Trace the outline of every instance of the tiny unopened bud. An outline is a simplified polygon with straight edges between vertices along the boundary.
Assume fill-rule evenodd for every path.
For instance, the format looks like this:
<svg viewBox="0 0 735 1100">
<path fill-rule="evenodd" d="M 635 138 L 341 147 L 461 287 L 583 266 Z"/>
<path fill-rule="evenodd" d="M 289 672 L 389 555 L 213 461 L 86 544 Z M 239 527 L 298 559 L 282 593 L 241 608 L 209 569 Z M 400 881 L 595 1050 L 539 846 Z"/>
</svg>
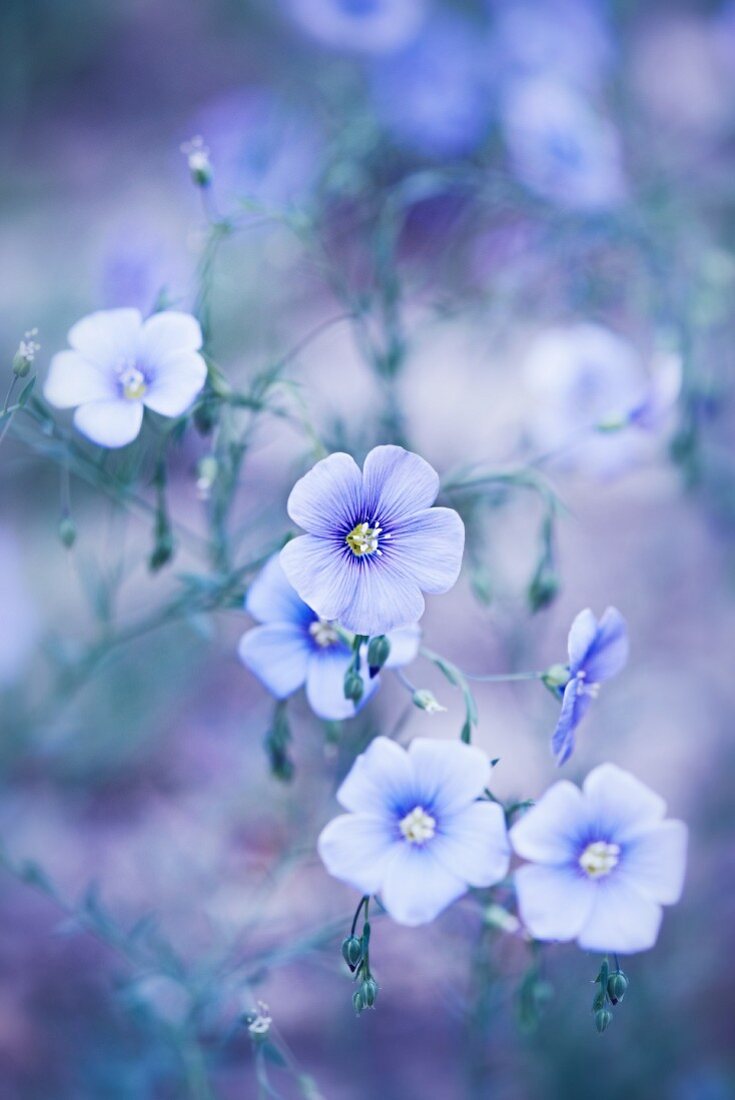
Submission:
<svg viewBox="0 0 735 1100">
<path fill-rule="evenodd" d="M 370 679 L 374 678 L 385 664 L 390 654 L 390 643 L 388 639 L 385 635 L 380 635 L 371 638 L 368 646 L 367 657 Z"/>
<path fill-rule="evenodd" d="M 614 1006 L 622 1001 L 629 985 L 629 980 L 623 971 L 618 971 L 610 975 L 607 985 L 607 993 Z"/>
<path fill-rule="evenodd" d="M 353 669 L 350 669 L 345 676 L 344 681 L 344 692 L 345 698 L 356 703 L 360 701 L 364 693 L 364 684 L 361 675 Z"/>
<path fill-rule="evenodd" d="M 544 684 L 553 691 L 564 688 L 569 681 L 570 677 L 570 672 L 568 666 L 560 664 L 555 664 L 545 671 L 542 678 Z"/>
<path fill-rule="evenodd" d="M 12 368 L 15 375 L 19 378 L 24 378 L 29 374 L 36 355 L 40 349 L 40 345 L 35 339 L 39 330 L 35 328 L 26 332 L 20 343 L 13 359 Z"/>
<path fill-rule="evenodd" d="M 604 1008 L 600 1008 L 595 1013 L 595 1026 L 599 1034 L 604 1032 L 612 1021 L 613 1016 L 611 1010 Z"/>
<path fill-rule="evenodd" d="M 206 187 L 211 184 L 213 177 L 213 172 L 208 149 L 200 136 L 195 136 L 189 141 L 181 145 L 181 151 L 186 157 L 189 170 L 192 180 L 197 187 Z"/>
<path fill-rule="evenodd" d="M 343 941 L 341 950 L 343 958 L 352 971 L 354 970 L 360 961 L 362 956 L 362 945 L 361 940 L 352 934 Z"/>
<path fill-rule="evenodd" d="M 196 482 L 197 494 L 200 500 L 208 500 L 213 486 L 218 474 L 218 464 L 216 459 L 211 455 L 207 455 L 200 460 L 197 466 L 197 480 Z"/>
<path fill-rule="evenodd" d="M 365 1005 L 361 989 L 355 991 L 352 997 L 353 1008 L 359 1016 L 365 1007 Z"/>
<path fill-rule="evenodd" d="M 535 613 L 549 606 L 555 600 L 560 588 L 560 580 L 555 571 L 546 563 L 541 563 L 530 583 L 527 594 L 531 611 Z"/>
<path fill-rule="evenodd" d="M 166 528 L 157 532 L 156 542 L 149 559 L 149 567 L 152 572 L 156 572 L 169 562 L 173 556 L 175 547 L 173 536 L 170 529 Z"/>
<path fill-rule="evenodd" d="M 76 525 L 70 516 L 64 516 L 59 523 L 58 534 L 63 546 L 69 549 L 73 546 L 76 540 L 77 532 Z"/>
<path fill-rule="evenodd" d="M 444 712 L 448 709 L 440 704 L 436 699 L 432 692 L 426 689 L 419 689 L 414 692 L 412 697 L 414 705 L 430 714 Z"/>
<path fill-rule="evenodd" d="M 362 999 L 365 1007 L 373 1007 L 377 998 L 378 992 L 378 984 L 372 977 L 368 977 L 362 982 L 361 989 Z"/>
</svg>

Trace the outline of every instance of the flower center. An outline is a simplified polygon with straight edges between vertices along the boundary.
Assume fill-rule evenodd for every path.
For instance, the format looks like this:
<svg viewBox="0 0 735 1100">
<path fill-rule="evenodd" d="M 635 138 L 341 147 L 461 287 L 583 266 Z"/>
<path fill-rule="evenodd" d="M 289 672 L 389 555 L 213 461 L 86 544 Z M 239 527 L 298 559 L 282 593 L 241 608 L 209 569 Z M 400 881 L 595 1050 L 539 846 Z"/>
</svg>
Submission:
<svg viewBox="0 0 735 1100">
<path fill-rule="evenodd" d="M 599 878 L 608 875 L 619 862 L 620 846 L 616 844 L 603 841 L 596 841 L 587 845 L 579 858 L 579 865 L 589 878 Z"/>
<path fill-rule="evenodd" d="M 147 384 L 145 376 L 137 367 L 131 365 L 123 367 L 119 374 L 119 383 L 122 394 L 127 400 L 138 400 L 142 398 L 147 390 Z"/>
<path fill-rule="evenodd" d="M 319 619 L 309 624 L 309 633 L 319 647 L 328 648 L 338 644 L 340 640 L 339 634 L 333 625 L 325 620 Z"/>
<path fill-rule="evenodd" d="M 345 540 L 353 554 L 359 557 L 369 555 L 374 553 L 381 554 L 379 547 L 379 537 L 383 529 L 378 525 L 372 526 L 366 521 L 358 524 L 346 535 Z"/>
<path fill-rule="evenodd" d="M 422 845 L 434 836 L 436 828 L 436 820 L 419 805 L 412 810 L 400 821 L 399 826 L 404 837 L 409 843 Z"/>
</svg>

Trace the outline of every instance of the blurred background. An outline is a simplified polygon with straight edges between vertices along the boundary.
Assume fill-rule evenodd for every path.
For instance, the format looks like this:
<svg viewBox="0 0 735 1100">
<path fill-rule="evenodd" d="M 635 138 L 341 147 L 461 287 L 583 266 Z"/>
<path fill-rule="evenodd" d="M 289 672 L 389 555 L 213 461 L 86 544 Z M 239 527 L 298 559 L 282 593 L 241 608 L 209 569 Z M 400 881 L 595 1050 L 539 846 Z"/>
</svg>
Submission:
<svg viewBox="0 0 735 1100">
<path fill-rule="evenodd" d="M 16 417 L 0 449 L 0 1100 L 292 1097 L 649 1098 L 720 1100 L 735 1095 L 733 961 L 735 917 L 733 608 L 735 495 L 733 375 L 735 264 L 735 4 L 621 0 L 128 0 L 5 0 L 0 11 L 2 342 L 8 372 L 22 333 L 38 327 L 40 376 L 77 318 L 99 308 L 179 306 L 202 317 L 210 359 L 251 405 L 200 419 L 168 454 L 168 504 L 177 553 L 163 571 L 147 568 L 155 536 L 154 439 L 103 461 L 84 445 L 75 461 L 51 436 Z M 452 594 L 428 602 L 425 643 L 473 673 L 544 668 L 565 658 L 568 626 L 579 609 L 618 606 L 631 626 L 631 661 L 584 721 L 568 778 L 610 759 L 647 781 L 692 828 L 687 887 L 652 952 L 629 960 L 630 991 L 603 1038 L 594 1033 L 589 1009 L 598 961 L 570 946 L 548 949 L 533 984 L 523 944 L 482 934 L 471 898 L 419 930 L 375 921 L 372 964 L 382 987 L 378 1008 L 356 1020 L 338 950 L 357 899 L 318 865 L 314 838 L 336 809 L 333 791 L 357 751 L 375 734 L 456 736 L 463 717 L 460 697 L 426 661 L 409 672 L 449 708 L 432 717 L 411 708 L 399 683 L 388 681 L 355 721 L 324 728 L 299 696 L 290 705 L 292 781 L 275 778 L 262 742 L 272 723 L 272 700 L 237 660 L 244 582 L 289 529 L 284 504 L 292 483 L 326 448 L 364 452 L 391 439 L 421 452 L 441 473 L 469 528 L 465 572 Z M 478 685 L 479 744 L 499 760 L 494 787 L 501 798 L 537 797 L 557 776 L 547 747 L 558 707 L 538 684 Z M 192 182 L 182 145 L 199 135 L 210 154 L 212 186 Z M 259 1046 L 243 1019 L 267 1003 L 274 1041 Z M 481 492 L 449 488 L 470 471 L 485 479 Z M 65 519 L 77 529 L 71 548 L 58 534 Z M 237 585 L 216 581 L 242 566 Z"/>
</svg>

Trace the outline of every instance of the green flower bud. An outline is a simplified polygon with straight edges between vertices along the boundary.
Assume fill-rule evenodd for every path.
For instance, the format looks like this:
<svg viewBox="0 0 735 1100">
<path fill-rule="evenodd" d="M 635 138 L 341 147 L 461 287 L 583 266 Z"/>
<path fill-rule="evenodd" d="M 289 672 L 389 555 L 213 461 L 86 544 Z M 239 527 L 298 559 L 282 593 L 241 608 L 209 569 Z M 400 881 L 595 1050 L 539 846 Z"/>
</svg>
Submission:
<svg viewBox="0 0 735 1100">
<path fill-rule="evenodd" d="M 343 958 L 352 971 L 354 970 L 360 961 L 362 954 L 362 945 L 361 940 L 352 934 L 343 941 L 341 950 Z"/>
<path fill-rule="evenodd" d="M 193 183 L 199 187 L 206 187 L 211 184 L 213 177 L 212 166 L 209 157 L 209 151 L 201 137 L 197 136 L 182 145 L 181 150 L 187 158 L 188 167 Z"/>
<path fill-rule="evenodd" d="M 607 985 L 607 993 L 613 1005 L 617 1004 L 622 1001 L 629 985 L 629 981 L 623 971 L 618 971 L 610 975 Z"/>
<path fill-rule="evenodd" d="M 412 697 L 414 705 L 428 713 L 437 713 L 446 711 L 447 708 L 442 705 L 437 701 L 432 692 L 425 689 L 419 689 L 414 692 Z"/>
<path fill-rule="evenodd" d="M 607 1028 L 611 1022 L 613 1017 L 612 1012 L 608 1009 L 602 1008 L 595 1011 L 595 1025 L 598 1033 L 602 1034 Z"/>
<path fill-rule="evenodd" d="M 361 989 L 362 999 L 364 1006 L 369 1008 L 373 1007 L 377 998 L 378 990 L 378 983 L 371 977 L 369 977 L 362 982 Z"/>
<path fill-rule="evenodd" d="M 388 639 L 384 634 L 371 638 L 368 646 L 367 657 L 370 678 L 373 678 L 385 664 L 390 654 L 390 643 Z"/>
<path fill-rule="evenodd" d="M 168 563 L 173 556 L 175 546 L 172 534 L 169 529 L 162 529 L 157 534 L 156 543 L 149 559 L 149 567 L 152 572 L 156 572 Z"/>
<path fill-rule="evenodd" d="M 351 700 L 356 704 L 360 701 L 364 692 L 364 686 L 362 678 L 354 669 L 350 668 L 345 676 L 344 683 L 344 694 L 346 699 Z"/>
<path fill-rule="evenodd" d="M 19 378 L 24 378 L 29 374 L 36 355 L 40 348 L 40 344 L 34 339 L 39 330 L 33 329 L 25 333 L 24 337 L 20 342 L 12 364 L 13 373 Z"/>
<path fill-rule="evenodd" d="M 550 566 L 544 563 L 537 570 L 528 587 L 527 596 L 531 611 L 535 613 L 549 606 L 555 599 L 560 589 L 561 585 L 558 575 Z"/>
<path fill-rule="evenodd" d="M 68 549 L 72 547 L 76 541 L 77 531 L 76 527 L 70 516 L 64 516 L 60 522 L 58 530 L 59 537 L 64 547 Z"/>
<path fill-rule="evenodd" d="M 560 664 L 555 664 L 546 670 L 542 678 L 545 685 L 554 691 L 557 689 L 563 689 L 569 681 L 570 675 L 568 666 Z"/>
<path fill-rule="evenodd" d="M 360 1015 L 365 1006 L 361 989 L 355 991 L 352 997 L 352 1001 L 354 1009 L 357 1015 Z"/>
</svg>

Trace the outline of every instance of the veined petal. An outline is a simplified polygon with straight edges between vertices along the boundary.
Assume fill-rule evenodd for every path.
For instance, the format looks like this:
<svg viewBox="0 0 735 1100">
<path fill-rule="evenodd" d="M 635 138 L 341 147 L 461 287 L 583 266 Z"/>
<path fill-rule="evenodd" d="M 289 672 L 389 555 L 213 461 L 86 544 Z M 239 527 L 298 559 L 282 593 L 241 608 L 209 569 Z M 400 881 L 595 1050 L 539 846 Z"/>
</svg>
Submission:
<svg viewBox="0 0 735 1100">
<path fill-rule="evenodd" d="M 618 674 L 624 667 L 628 659 L 629 651 L 629 642 L 627 624 L 621 613 L 616 609 L 609 606 L 603 614 L 598 623 L 596 635 L 585 657 L 584 666 L 588 682 L 593 683 L 602 682 Z"/>
<path fill-rule="evenodd" d="M 420 804 L 430 812 L 436 811 L 440 818 L 454 814 L 468 806 L 482 793 L 489 780 L 491 770 L 488 758 L 479 748 L 458 741 L 436 740 L 425 738 L 415 738 L 409 746 L 408 754 L 414 777 L 413 789 Z"/>
<path fill-rule="evenodd" d="M 456 813 L 441 819 L 439 831 L 430 842 L 433 855 L 442 866 L 474 887 L 485 887 L 493 885 L 503 879 L 507 873 L 510 860 L 510 852 L 503 810 L 498 804 L 485 801 L 477 801 Z"/>
<path fill-rule="evenodd" d="M 589 919 L 595 900 L 595 884 L 569 867 L 542 865 L 525 865 L 515 872 L 515 883 L 521 920 L 533 937 L 540 940 L 565 942 L 576 938 Z"/>
<path fill-rule="evenodd" d="M 125 308 L 94 312 L 79 321 L 69 330 L 68 339 L 70 346 L 101 367 L 114 367 L 126 360 L 132 362 L 137 356 L 142 323 L 141 313 L 136 309 Z"/>
<path fill-rule="evenodd" d="M 563 765 L 572 754 L 576 743 L 575 731 L 591 704 L 593 697 L 590 693 L 584 691 L 584 685 L 574 676 L 567 684 L 564 690 L 562 706 L 556 728 L 552 736 L 551 747 L 558 766 Z"/>
<path fill-rule="evenodd" d="M 359 890 L 364 894 L 372 894 L 381 889 L 388 869 L 396 854 L 399 844 L 395 839 L 386 820 L 378 816 L 363 813 L 342 815 L 332 820 L 321 832 L 317 844 L 319 854 L 328 872 L 335 877 Z"/>
<path fill-rule="evenodd" d="M 147 318 L 143 325 L 140 340 L 140 358 L 146 366 L 157 368 L 160 361 L 172 353 L 181 352 L 196 352 L 201 348 L 203 341 L 202 331 L 198 321 L 191 314 L 172 310 L 159 312 Z"/>
<path fill-rule="evenodd" d="M 393 560 L 386 557 L 377 560 L 357 561 L 343 560 L 341 566 L 350 591 L 349 599 L 335 616 L 345 628 L 355 633 L 372 636 L 390 632 L 398 627 L 412 623 L 421 618 L 425 607 L 425 601 L 416 580 L 393 569 Z M 343 585 L 343 591 L 347 590 L 347 585 Z"/>
<path fill-rule="evenodd" d="M 369 511 L 364 519 L 378 519 L 384 528 L 432 505 L 439 491 L 439 476 L 429 463 L 416 454 L 394 445 L 383 445 L 374 448 L 366 457 L 363 468 L 364 499 Z"/>
<path fill-rule="evenodd" d="M 568 639 L 568 651 L 571 674 L 575 675 L 584 664 L 587 653 L 595 638 L 598 626 L 596 618 L 591 610 L 587 608 L 578 614 L 575 618 L 570 629 Z"/>
<path fill-rule="evenodd" d="M 376 814 L 383 813 L 392 823 L 397 809 L 403 806 L 414 794 L 414 779 L 407 752 L 394 742 L 384 737 L 377 737 L 356 760 L 337 792 L 336 798 L 344 808 L 352 811 Z"/>
<path fill-rule="evenodd" d="M 655 944 L 663 915 L 660 905 L 638 891 L 625 875 L 613 873 L 593 885 L 594 900 L 592 907 L 578 937 L 579 946 L 589 951 L 632 953 L 649 949 Z"/>
<path fill-rule="evenodd" d="M 468 886 L 460 877 L 444 867 L 434 856 L 431 843 L 423 846 L 399 842 L 394 856 L 387 865 L 381 891 L 382 901 L 390 916 L 399 923 L 410 926 L 414 926 L 430 922 L 454 901 L 466 892 Z"/>
<path fill-rule="evenodd" d="M 252 617 L 261 622 L 291 622 L 304 626 L 316 618 L 314 613 L 300 598 L 286 577 L 277 553 L 265 565 L 247 590 L 245 605 L 247 611 Z"/>
<path fill-rule="evenodd" d="M 192 404 L 206 382 L 207 368 L 204 359 L 194 350 L 168 353 L 157 362 L 151 376 L 151 380 L 143 399 L 146 406 L 158 414 L 171 417 L 182 415 Z"/>
<path fill-rule="evenodd" d="M 293 539 L 280 551 L 279 559 L 285 575 L 300 597 L 321 618 L 340 622 L 347 630 L 355 630 L 346 619 L 344 613 L 354 598 L 360 566 L 348 560 L 340 547 L 334 541 L 307 534 Z M 354 631 L 362 634 L 368 631 Z"/>
<path fill-rule="evenodd" d="M 562 864 L 573 859 L 588 822 L 588 811 L 583 794 L 576 785 L 565 779 L 554 784 L 510 829 L 510 840 L 516 852 L 523 858 L 549 864 Z"/>
<path fill-rule="evenodd" d="M 646 826 L 656 824 L 663 819 L 666 807 L 664 800 L 631 774 L 612 764 L 602 764 L 589 773 L 583 785 L 584 794 L 588 804 L 590 819 L 601 837 L 608 837 L 616 843 L 621 843 L 641 832 Z"/>
<path fill-rule="evenodd" d="M 681 821 L 667 820 L 647 827 L 626 844 L 620 866 L 620 873 L 642 894 L 661 904 L 673 904 L 679 901 L 682 892 L 686 865 L 687 828 Z"/>
<path fill-rule="evenodd" d="M 316 463 L 314 467 L 296 482 L 288 498 L 287 511 L 292 520 L 310 534 L 334 537 L 339 534 L 346 535 L 353 525 L 366 519 L 362 488 L 362 477 L 359 468 L 351 456 L 342 452 L 337 452 Z"/>
<path fill-rule="evenodd" d="M 458 513 L 452 509 L 436 507 L 419 512 L 395 525 L 392 530 L 392 537 L 387 553 L 387 564 L 407 579 L 413 580 L 423 591 L 433 594 L 445 593 L 455 584 L 461 569 L 465 536 L 464 525 Z"/>
<path fill-rule="evenodd" d="M 114 375 L 83 356 L 78 352 L 70 350 L 57 353 L 51 361 L 43 392 L 47 401 L 57 408 L 68 408 L 95 401 L 113 399 L 117 396 Z"/>
<path fill-rule="evenodd" d="M 306 679 L 310 648 L 309 643 L 301 627 L 290 623 L 272 623 L 256 627 L 245 633 L 240 641 L 238 649 L 240 659 L 261 681 L 268 690 L 278 699 L 284 699 L 303 685 Z"/>
<path fill-rule="evenodd" d="M 306 682 L 307 699 L 312 710 L 320 717 L 327 720 L 338 721 L 351 718 L 368 700 L 377 688 L 379 682 L 377 678 L 370 680 L 363 675 L 364 693 L 358 707 L 344 696 L 344 678 L 351 661 L 351 653 L 343 646 L 313 651 L 309 659 Z"/>
<path fill-rule="evenodd" d="M 385 664 L 385 668 L 397 668 L 405 666 L 414 660 L 418 653 L 421 637 L 421 628 L 417 623 L 397 628 L 389 632 L 387 637 L 390 644 L 390 654 Z"/>
<path fill-rule="evenodd" d="M 118 448 L 132 442 L 139 434 L 143 418 L 143 406 L 140 402 L 118 398 L 91 402 L 78 407 L 74 415 L 74 423 L 78 430 L 93 442 L 108 448 Z"/>
</svg>

